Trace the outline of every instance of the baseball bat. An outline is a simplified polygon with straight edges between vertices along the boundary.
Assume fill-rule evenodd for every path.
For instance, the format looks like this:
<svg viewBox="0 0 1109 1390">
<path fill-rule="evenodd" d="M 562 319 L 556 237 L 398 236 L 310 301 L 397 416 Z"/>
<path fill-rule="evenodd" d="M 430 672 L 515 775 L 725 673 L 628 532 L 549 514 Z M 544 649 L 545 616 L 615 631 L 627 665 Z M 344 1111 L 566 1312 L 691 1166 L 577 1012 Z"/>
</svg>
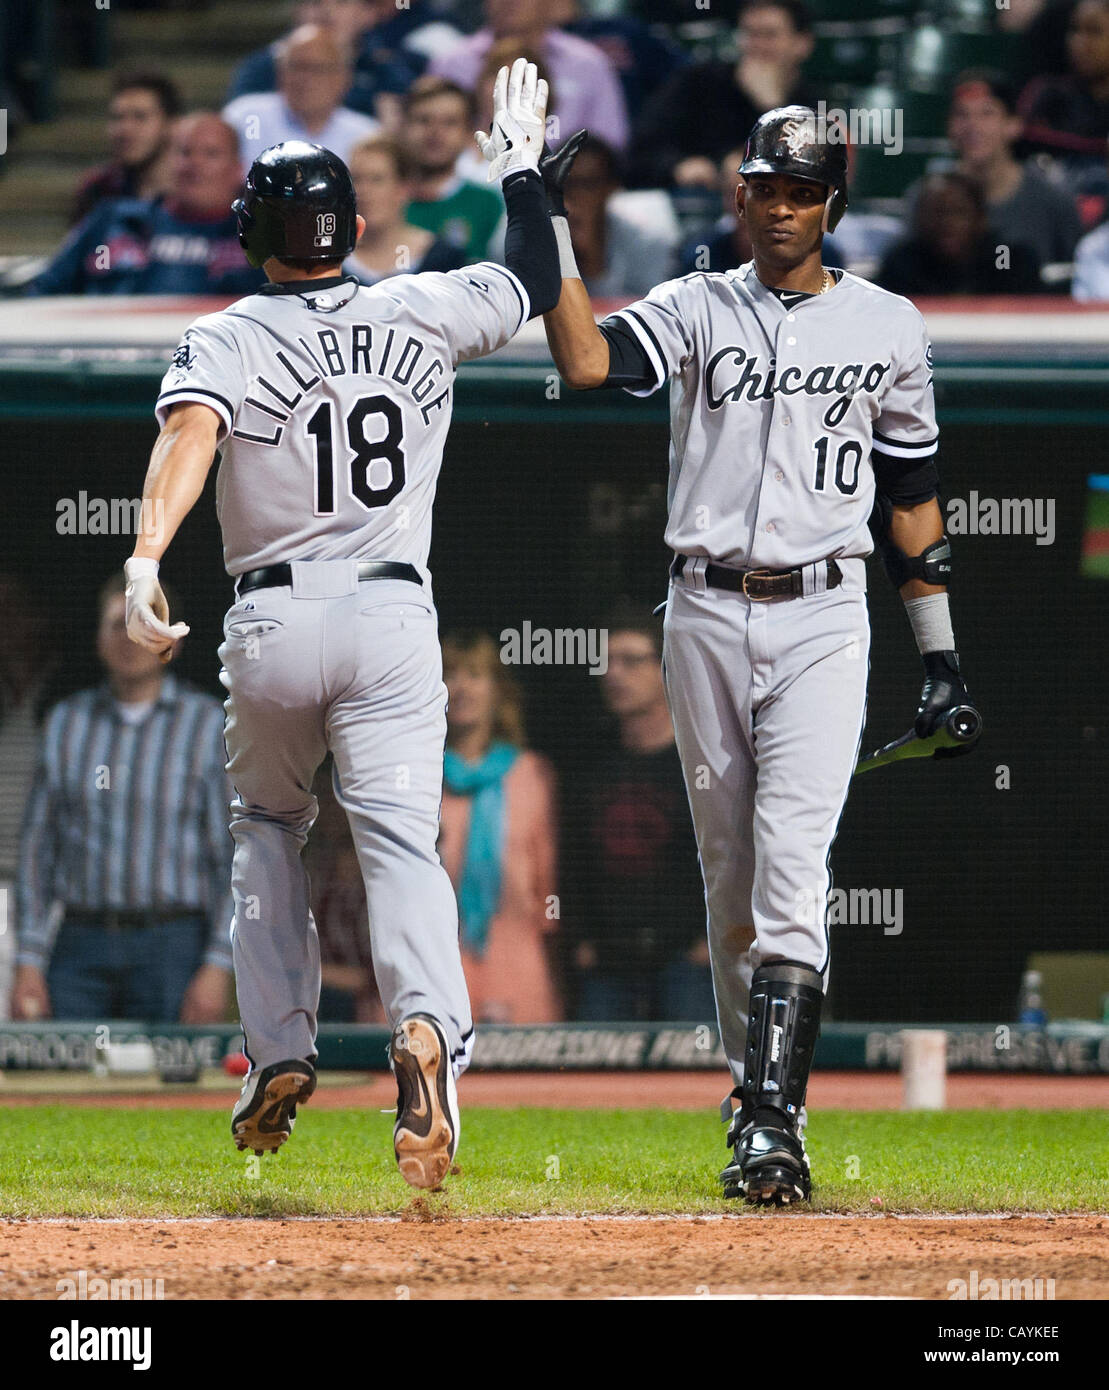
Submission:
<svg viewBox="0 0 1109 1390">
<path fill-rule="evenodd" d="M 971 745 L 979 738 L 982 727 L 981 715 L 971 706 L 959 705 L 947 712 L 939 726 L 929 735 L 922 738 L 911 730 L 900 738 L 878 749 L 858 762 L 854 775 L 858 775 L 878 767 L 902 760 L 932 757 L 939 749 Z"/>
</svg>

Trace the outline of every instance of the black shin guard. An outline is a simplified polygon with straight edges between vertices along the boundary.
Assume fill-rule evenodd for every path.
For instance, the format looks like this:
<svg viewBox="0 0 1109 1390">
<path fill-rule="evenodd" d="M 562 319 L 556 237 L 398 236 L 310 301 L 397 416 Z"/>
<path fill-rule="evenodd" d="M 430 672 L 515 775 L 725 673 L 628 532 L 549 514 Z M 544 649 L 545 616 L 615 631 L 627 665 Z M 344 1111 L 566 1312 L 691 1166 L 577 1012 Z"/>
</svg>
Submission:
<svg viewBox="0 0 1109 1390">
<path fill-rule="evenodd" d="M 796 1124 L 805 1096 L 819 1027 L 823 995 L 823 977 L 812 967 L 787 961 L 760 966 L 752 977 L 742 1100 L 746 1117 L 762 1123 L 772 1117 L 758 1113 L 769 1110 L 783 1116 L 791 1129 Z"/>
</svg>

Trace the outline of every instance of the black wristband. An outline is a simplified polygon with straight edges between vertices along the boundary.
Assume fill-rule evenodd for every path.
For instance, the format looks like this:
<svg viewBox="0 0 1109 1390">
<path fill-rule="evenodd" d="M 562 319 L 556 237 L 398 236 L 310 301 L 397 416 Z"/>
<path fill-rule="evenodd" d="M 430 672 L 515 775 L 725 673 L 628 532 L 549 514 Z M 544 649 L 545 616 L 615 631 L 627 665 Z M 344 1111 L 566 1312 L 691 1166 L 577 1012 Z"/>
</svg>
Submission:
<svg viewBox="0 0 1109 1390">
<path fill-rule="evenodd" d="M 541 176 L 534 170 L 521 170 L 507 176 L 502 184 L 508 220 L 505 238 L 505 264 L 524 285 L 530 300 L 530 319 L 548 312 L 557 305 L 561 292 L 561 276 L 557 246 L 547 207 L 547 197 Z"/>
</svg>

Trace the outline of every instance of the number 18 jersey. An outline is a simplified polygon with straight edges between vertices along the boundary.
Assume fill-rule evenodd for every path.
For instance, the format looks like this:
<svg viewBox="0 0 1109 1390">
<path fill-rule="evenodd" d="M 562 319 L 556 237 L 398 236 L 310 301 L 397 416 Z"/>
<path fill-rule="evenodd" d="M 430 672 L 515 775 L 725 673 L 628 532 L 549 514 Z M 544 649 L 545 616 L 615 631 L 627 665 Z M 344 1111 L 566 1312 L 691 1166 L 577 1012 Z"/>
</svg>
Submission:
<svg viewBox="0 0 1109 1390">
<path fill-rule="evenodd" d="M 248 296 L 223 311 L 197 319 L 183 336 L 161 385 L 155 413 L 163 426 L 176 403 L 203 402 L 219 415 L 222 453 L 215 489 L 226 567 L 231 576 L 280 562 L 354 557 L 411 562 L 426 580 L 435 489 L 450 419 L 456 365 L 494 351 L 512 337 L 530 314 L 527 293 L 518 278 L 502 266 L 484 262 L 458 271 L 399 275 L 365 288 L 335 279 L 302 282 Z"/>
</svg>

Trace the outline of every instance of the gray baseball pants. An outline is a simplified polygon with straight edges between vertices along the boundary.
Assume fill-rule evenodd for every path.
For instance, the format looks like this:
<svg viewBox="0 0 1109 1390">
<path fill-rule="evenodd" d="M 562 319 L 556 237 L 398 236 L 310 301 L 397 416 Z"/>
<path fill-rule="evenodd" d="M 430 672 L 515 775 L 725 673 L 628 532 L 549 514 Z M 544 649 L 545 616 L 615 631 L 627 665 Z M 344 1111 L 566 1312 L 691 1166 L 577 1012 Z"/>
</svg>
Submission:
<svg viewBox="0 0 1109 1390">
<path fill-rule="evenodd" d="M 751 976 L 760 964 L 786 959 L 827 971 L 826 900 L 831 883 L 828 858 L 855 765 L 864 719 L 869 647 L 864 561 L 840 561 L 845 581 L 833 591 L 823 587 L 823 566 L 810 566 L 804 595 L 761 602 L 705 585 L 703 560 L 691 562 L 670 586 L 664 628 L 664 674 L 705 882 L 710 954 L 721 1036 L 735 1085 L 742 1083 Z"/>
<path fill-rule="evenodd" d="M 225 737 L 235 798 L 232 803 L 234 921 L 232 936 L 237 995 L 248 1058 L 259 1069 L 278 1060 L 314 1057 L 320 982 L 319 946 L 301 854 L 319 808 L 310 791 L 314 775 L 329 749 L 334 756 L 336 792 L 348 818 L 365 886 L 376 980 L 390 1025 L 414 1012 L 427 1012 L 441 1021 L 459 1073 L 466 1066 L 472 1044 L 472 1019 L 460 955 L 456 899 L 436 849 L 442 788 L 446 698 L 434 605 L 428 591 L 405 579 L 358 581 L 351 561 L 293 562 L 293 585 L 250 590 L 225 616 L 221 679 L 227 689 Z"/>
</svg>

